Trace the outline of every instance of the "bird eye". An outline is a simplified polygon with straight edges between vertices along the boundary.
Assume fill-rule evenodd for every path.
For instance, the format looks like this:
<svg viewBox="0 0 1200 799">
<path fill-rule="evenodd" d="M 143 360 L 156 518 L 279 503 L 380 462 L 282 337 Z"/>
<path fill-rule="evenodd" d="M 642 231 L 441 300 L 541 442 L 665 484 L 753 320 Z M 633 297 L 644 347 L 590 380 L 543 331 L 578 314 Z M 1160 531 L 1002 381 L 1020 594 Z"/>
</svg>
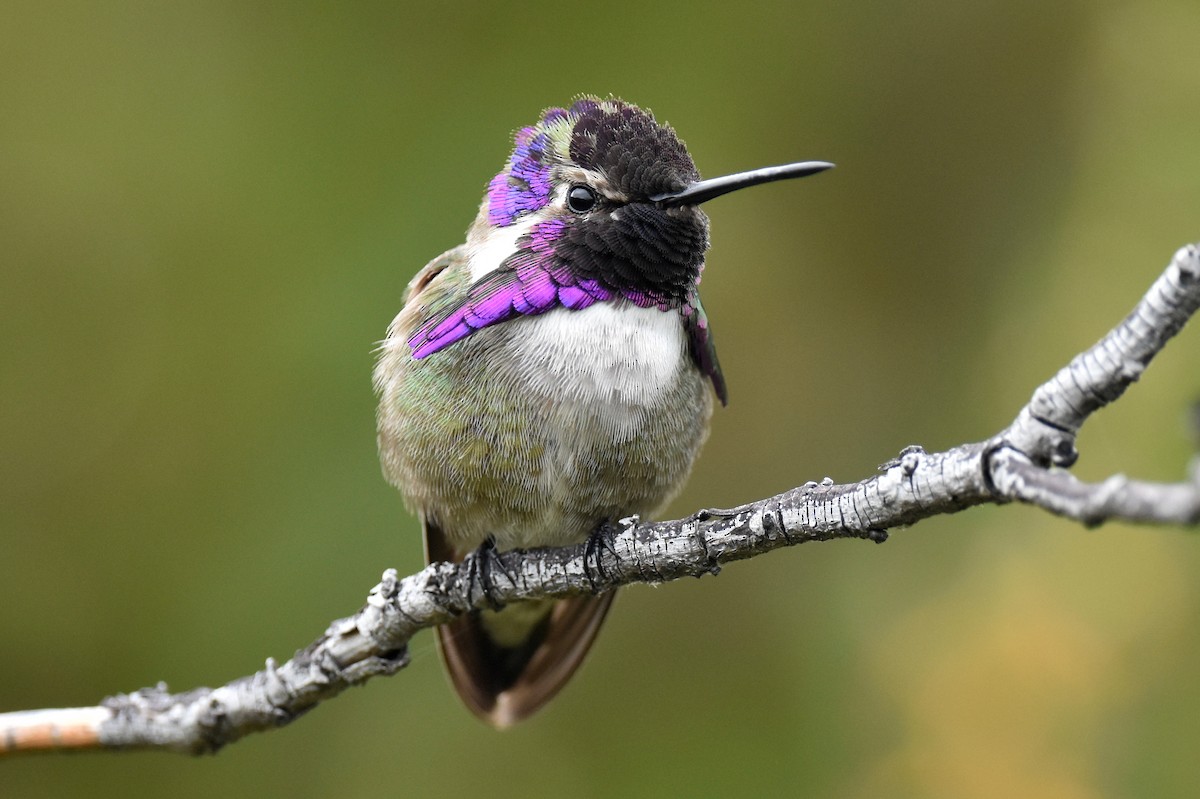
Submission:
<svg viewBox="0 0 1200 799">
<path fill-rule="evenodd" d="M 596 197 L 593 191 L 585 185 L 575 185 L 568 190 L 567 197 L 567 206 L 573 213 L 582 214 L 588 212 L 596 205 Z"/>
</svg>

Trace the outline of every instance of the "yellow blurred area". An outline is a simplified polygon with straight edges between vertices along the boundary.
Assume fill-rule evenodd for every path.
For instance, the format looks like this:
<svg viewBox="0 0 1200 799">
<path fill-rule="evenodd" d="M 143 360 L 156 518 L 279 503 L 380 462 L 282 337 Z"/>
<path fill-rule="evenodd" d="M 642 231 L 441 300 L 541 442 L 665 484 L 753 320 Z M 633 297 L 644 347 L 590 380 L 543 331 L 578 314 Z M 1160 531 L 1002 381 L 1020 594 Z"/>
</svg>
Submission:
<svg viewBox="0 0 1200 799">
<path fill-rule="evenodd" d="M 874 646 L 869 663 L 882 692 L 895 707 L 910 733 L 868 771 L 860 795 L 879 796 L 898 784 L 910 787 L 913 795 L 957 797 L 1102 797 L 1104 763 L 1083 754 L 1103 740 L 1105 726 L 1147 698 L 1141 682 L 1158 676 L 1136 658 L 1137 646 L 1170 647 L 1174 638 L 1187 634 L 1176 612 L 1189 601 L 1188 575 L 1158 541 L 1145 541 L 1136 564 L 1109 553 L 1087 559 L 1088 576 L 1081 578 L 1079 543 L 1043 547 L 1037 563 L 1017 549 L 968 564 L 942 593 L 906 610 Z M 1116 574 L 1121 583 L 1099 589 L 1093 574 Z"/>
<path fill-rule="evenodd" d="M 706 206 L 714 228 L 702 290 L 731 393 L 675 514 L 750 501 L 814 479 L 860 480 L 909 443 L 935 450 L 988 436 L 1008 423 L 1036 386 L 1120 320 L 1182 244 L 1200 239 L 1200 7 L 1193 2 L 1004 2 L 663 4 L 88 4 L 9 3 L 0 35 L 0 711 L 84 704 L 165 679 L 176 690 L 225 682 L 306 645 L 334 618 L 354 612 L 387 566 L 411 573 L 422 562 L 417 530 L 375 460 L 371 357 L 414 272 L 461 239 L 517 128 L 581 92 L 621 95 L 676 127 L 705 176 L 808 158 L 838 163 L 828 175 L 736 193 Z M 212 759 L 140 754 L 29 758 L 0 764 L 0 797 L 425 795 L 1040 797 L 1191 797 L 1200 781 L 1200 690 L 1192 672 L 1200 653 L 1200 543 L 1191 532 L 1111 525 L 1092 532 L 1027 508 L 981 508 L 895 531 L 886 545 L 814 544 L 728 567 L 718 578 L 624 591 L 586 668 L 542 715 L 500 736 L 457 707 L 427 635 L 416 639 L 410 669 L 334 700 L 285 729 L 243 740 Z M 1199 392 L 1200 338 L 1189 327 L 1123 399 L 1084 428 L 1077 475 L 1179 480 L 1192 453 L 1185 413 Z"/>
</svg>

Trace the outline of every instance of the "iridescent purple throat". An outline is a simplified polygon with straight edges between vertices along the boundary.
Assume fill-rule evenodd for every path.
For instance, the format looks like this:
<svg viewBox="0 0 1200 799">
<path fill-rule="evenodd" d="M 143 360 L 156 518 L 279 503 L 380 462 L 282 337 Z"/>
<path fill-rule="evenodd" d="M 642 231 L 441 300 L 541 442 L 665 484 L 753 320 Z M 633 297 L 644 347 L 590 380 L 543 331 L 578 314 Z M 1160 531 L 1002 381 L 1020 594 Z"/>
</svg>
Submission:
<svg viewBox="0 0 1200 799">
<path fill-rule="evenodd" d="M 656 307 L 665 312 L 673 306 L 667 300 L 643 292 L 614 290 L 593 279 L 580 279 L 555 254 L 554 243 L 562 234 L 566 226 L 565 220 L 548 220 L 535 226 L 519 242 L 519 249 L 501 267 L 472 286 L 463 302 L 449 311 L 435 315 L 418 328 L 408 340 L 414 359 L 421 359 L 463 339 L 476 331 L 520 316 L 541 314 L 558 307 L 579 311 L 598 302 L 625 299 L 640 307 Z"/>
</svg>

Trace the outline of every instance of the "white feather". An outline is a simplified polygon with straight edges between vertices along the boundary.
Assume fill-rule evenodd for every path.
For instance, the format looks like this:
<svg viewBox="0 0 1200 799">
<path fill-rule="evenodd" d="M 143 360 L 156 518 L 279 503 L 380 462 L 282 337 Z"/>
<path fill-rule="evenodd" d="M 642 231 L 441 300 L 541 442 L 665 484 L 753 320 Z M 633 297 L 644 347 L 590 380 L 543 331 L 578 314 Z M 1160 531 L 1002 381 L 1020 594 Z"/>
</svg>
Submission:
<svg viewBox="0 0 1200 799">
<path fill-rule="evenodd" d="M 517 250 L 517 240 L 542 219 L 538 216 L 530 214 L 517 223 L 503 227 L 488 227 L 479 239 L 468 243 L 468 252 L 472 283 L 499 268 L 503 261 Z"/>
<path fill-rule="evenodd" d="M 521 370 L 531 389 L 541 395 L 586 405 L 593 414 L 603 417 L 612 434 L 632 434 L 644 411 L 663 402 L 677 382 L 686 362 L 686 342 L 681 317 L 677 312 L 638 307 L 630 303 L 603 302 L 576 312 L 561 307 L 542 315 L 521 320 L 517 346 L 521 349 Z"/>
</svg>

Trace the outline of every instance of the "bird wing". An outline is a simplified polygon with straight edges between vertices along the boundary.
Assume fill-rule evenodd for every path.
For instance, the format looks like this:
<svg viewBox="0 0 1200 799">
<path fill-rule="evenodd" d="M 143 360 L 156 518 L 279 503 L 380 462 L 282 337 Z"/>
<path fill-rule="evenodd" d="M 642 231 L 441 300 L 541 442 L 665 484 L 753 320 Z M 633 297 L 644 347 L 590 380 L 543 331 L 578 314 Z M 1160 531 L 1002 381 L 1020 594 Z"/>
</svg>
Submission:
<svg viewBox="0 0 1200 799">
<path fill-rule="evenodd" d="M 707 316 L 701 303 L 698 293 L 693 292 L 681 310 L 684 320 L 689 346 L 689 352 L 698 369 L 711 380 L 715 393 L 723 405 L 727 405 L 727 389 L 718 358 Z"/>
</svg>

